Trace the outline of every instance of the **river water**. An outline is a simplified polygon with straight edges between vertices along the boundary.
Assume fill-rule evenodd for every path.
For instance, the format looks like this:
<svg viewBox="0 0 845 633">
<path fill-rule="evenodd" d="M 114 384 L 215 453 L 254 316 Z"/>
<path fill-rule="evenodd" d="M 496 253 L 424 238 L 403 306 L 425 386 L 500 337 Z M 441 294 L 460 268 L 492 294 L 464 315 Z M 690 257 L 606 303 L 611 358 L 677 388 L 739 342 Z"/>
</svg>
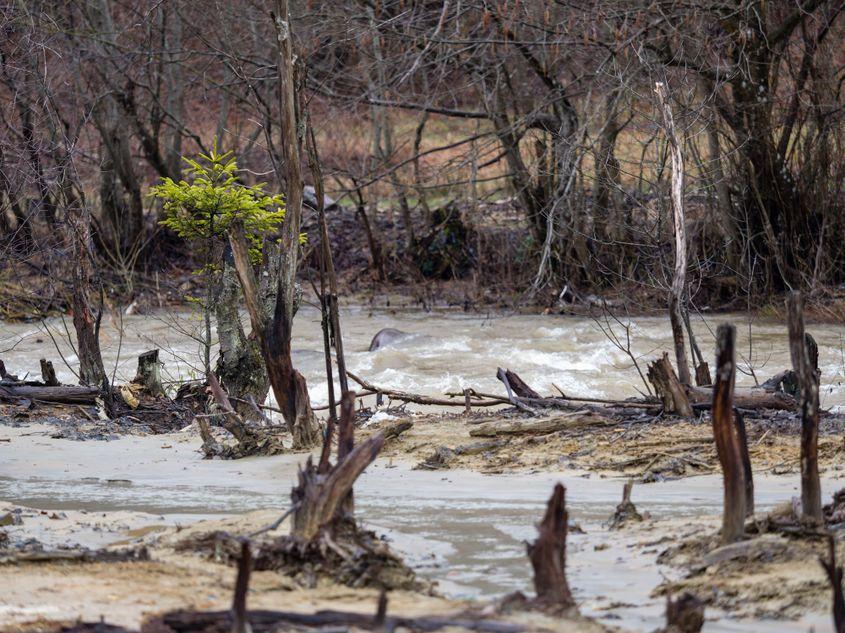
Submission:
<svg viewBox="0 0 845 633">
<path fill-rule="evenodd" d="M 609 533 L 602 525 L 619 501 L 622 482 L 574 472 L 487 476 L 464 471 L 424 472 L 379 460 L 365 474 L 355 488 L 360 517 L 389 536 L 424 576 L 438 581 L 442 591 L 452 596 L 489 598 L 517 589 L 530 592 L 530 571 L 524 549 L 556 480 L 565 482 L 570 515 L 586 532 L 570 535 L 569 579 L 583 612 L 630 630 L 652 631 L 663 622 L 663 599 L 651 597 L 651 590 L 672 572 L 653 563 L 660 545 L 647 555 L 642 552 L 642 534 Z M 642 387 L 630 361 L 590 319 L 546 316 L 485 317 L 450 313 L 374 313 L 355 307 L 342 313 L 349 368 L 378 385 L 433 395 L 466 387 L 501 392 L 495 373 L 497 365 L 512 368 L 540 392 L 551 392 L 555 385 L 570 395 L 619 398 L 636 394 Z M 0 452 L 0 499 L 46 509 L 130 510 L 160 514 L 169 522 L 264 508 L 284 508 L 295 475 L 296 455 L 223 462 L 201 460 L 193 442 L 167 442 L 157 437 L 127 437 L 110 443 L 39 439 L 36 434 L 24 450 Z M 159 313 L 103 322 L 105 364 L 121 380 L 133 376 L 137 354 L 153 347 L 161 347 L 168 377 L 175 381 L 199 376 L 199 320 L 188 313 Z M 710 519 L 720 513 L 722 492 L 719 477 L 707 476 L 635 487 L 634 502 L 657 519 Z M 61 320 L 42 324 L 0 324 L 0 354 L 10 371 L 37 373 L 38 357 L 53 358 L 61 380 L 73 382 L 72 370 L 62 365 L 52 339 L 73 368 L 74 354 L 65 341 Z M 750 342 L 747 321 L 732 315 L 694 324 L 701 348 L 712 356 L 712 328 L 725 319 L 737 323 L 742 366 L 752 367 L 761 380 L 789 365 L 785 325 L 771 321 L 752 324 Z M 294 362 L 307 378 L 315 405 L 324 404 L 326 387 L 318 312 L 306 308 L 296 317 Z M 845 407 L 843 326 L 808 327 L 820 344 L 822 372 L 822 406 Z M 708 611 L 707 631 L 800 631 L 829 629 L 829 614 L 810 614 L 799 622 L 736 621 Z M 668 321 L 656 318 L 637 318 L 631 326 L 632 351 L 644 368 L 649 358 L 671 348 Z M 755 479 L 757 506 L 762 511 L 797 494 L 797 478 L 768 476 Z M 365 351 L 373 334 L 382 327 L 395 327 L 413 334 L 399 344 L 371 353 Z M 824 479 L 824 496 L 843 486 L 841 480 Z M 752 376 L 740 373 L 740 384 L 753 384 Z"/>
<path fill-rule="evenodd" d="M 380 386 L 433 395 L 468 387 L 499 393 L 503 390 L 495 376 L 498 365 L 513 369 L 539 392 L 553 394 L 556 386 L 571 396 L 625 398 L 645 389 L 628 355 L 616 347 L 591 318 L 531 315 L 489 317 L 452 312 L 370 311 L 365 308 L 346 308 L 341 314 L 348 369 Z M 120 380 L 131 379 L 135 371 L 137 354 L 155 347 L 161 348 L 165 376 L 174 383 L 202 375 L 201 318 L 191 312 L 158 312 L 147 315 L 104 318 L 101 335 L 105 368 Z M 750 324 L 743 315 L 719 315 L 703 319 L 694 317 L 694 330 L 706 360 L 713 366 L 714 332 L 719 323 L 729 321 L 737 326 L 738 385 L 754 385 L 753 372 L 760 382 L 790 365 L 786 324 L 762 319 Z M 38 374 L 38 358 L 53 359 L 60 381 L 74 382 L 73 372 L 59 360 L 56 345 L 72 368 L 78 363 L 65 333 L 72 325 L 55 318 L 41 324 L 0 324 L 0 355 L 11 372 Z M 305 306 L 295 318 L 293 352 L 295 366 L 306 376 L 314 405 L 326 404 L 327 392 L 319 311 Z M 845 406 L 845 325 L 808 326 L 820 346 L 821 404 L 827 408 Z M 644 373 L 649 360 L 673 348 L 668 320 L 656 317 L 636 317 L 630 325 L 631 348 Z M 405 340 L 372 353 L 366 351 L 373 335 L 383 327 L 392 327 L 411 333 Z M 626 335 L 618 324 L 614 330 L 624 345 Z"/>
</svg>

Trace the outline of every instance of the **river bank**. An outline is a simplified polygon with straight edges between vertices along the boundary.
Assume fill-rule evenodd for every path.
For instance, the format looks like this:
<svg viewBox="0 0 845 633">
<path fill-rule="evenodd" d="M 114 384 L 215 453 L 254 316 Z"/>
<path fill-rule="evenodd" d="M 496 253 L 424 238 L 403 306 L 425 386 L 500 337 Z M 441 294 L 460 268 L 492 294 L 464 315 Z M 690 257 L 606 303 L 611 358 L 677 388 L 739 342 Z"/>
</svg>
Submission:
<svg viewBox="0 0 845 633">
<path fill-rule="evenodd" d="M 230 598 L 233 569 L 172 553 L 172 535 L 192 530 L 262 526 L 289 504 L 288 494 L 303 454 L 225 461 L 200 459 L 198 436 L 188 431 L 168 435 L 123 437 L 113 441 L 80 441 L 50 438 L 51 427 L 34 425 L 25 428 L 3 427 L 2 434 L 12 441 L 0 443 L 0 497 L 8 504 L 39 510 L 22 510 L 22 524 L 10 529 L 14 538 L 36 537 L 49 543 L 126 546 L 135 540 L 151 546 L 153 562 L 25 565 L 0 567 L 12 590 L 1 599 L 4 625 L 76 615 L 135 625 L 142 614 L 169 607 L 225 608 Z M 467 600 L 490 600 L 515 590 L 530 592 L 530 571 L 521 541 L 533 538 L 535 523 L 554 482 L 561 481 L 568 487 L 567 503 L 572 521 L 583 531 L 571 530 L 567 576 L 583 613 L 624 630 L 651 631 L 662 622 L 664 605 L 660 587 L 666 580 L 682 580 L 684 570 L 656 563 L 667 544 L 716 527 L 721 506 L 719 476 L 704 476 L 634 487 L 633 499 L 647 521 L 612 533 L 606 523 L 620 497 L 623 480 L 572 470 L 486 476 L 464 470 L 437 472 L 413 470 L 413 463 L 389 456 L 378 459 L 356 485 L 356 512 L 365 525 L 386 536 L 421 578 L 432 581 L 443 598 L 398 594 L 394 606 L 412 613 L 465 608 Z M 369 611 L 376 596 L 372 591 L 323 586 L 316 593 L 291 586 L 288 579 L 260 572 L 251 604 L 305 610 L 324 607 Z M 815 597 L 780 616 L 799 620 L 778 622 L 778 631 L 806 630 L 806 624 L 827 622 L 828 593 L 820 569 L 806 568 L 811 582 L 802 586 Z M 732 618 L 755 616 L 754 603 L 747 603 L 732 615 L 709 609 L 707 631 L 758 630 L 777 607 L 795 597 L 794 585 L 779 600 L 769 595 L 769 608 L 750 621 Z M 797 493 L 797 477 L 764 475 L 755 480 L 758 512 L 766 512 Z M 842 473 L 829 473 L 822 478 L 825 499 L 844 484 Z"/>
</svg>

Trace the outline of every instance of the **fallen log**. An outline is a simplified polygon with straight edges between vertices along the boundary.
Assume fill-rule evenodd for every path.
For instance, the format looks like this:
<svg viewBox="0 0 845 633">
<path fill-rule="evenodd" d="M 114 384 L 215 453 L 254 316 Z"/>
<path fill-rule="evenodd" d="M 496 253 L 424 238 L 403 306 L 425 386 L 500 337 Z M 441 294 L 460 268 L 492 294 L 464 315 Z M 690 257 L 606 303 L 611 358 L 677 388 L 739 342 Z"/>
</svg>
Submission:
<svg viewBox="0 0 845 633">
<path fill-rule="evenodd" d="M 93 405 L 101 390 L 95 387 L 77 386 L 43 386 L 2 384 L 0 388 L 0 400 L 15 401 L 23 399 L 62 404 L 86 404 Z"/>
<path fill-rule="evenodd" d="M 785 393 L 768 391 L 762 388 L 742 388 L 734 390 L 734 406 L 743 409 L 761 409 L 794 410 L 798 407 L 795 399 Z M 694 408 L 704 408 L 712 401 L 713 393 L 713 387 L 688 386 L 686 390 L 690 400 L 694 403 Z"/>
<path fill-rule="evenodd" d="M 111 550 L 103 549 L 93 550 L 85 548 L 75 549 L 63 549 L 20 551 L 0 551 L 0 565 L 9 564 L 32 563 L 75 562 L 87 563 L 96 562 L 113 562 L 144 561 L 149 560 L 149 553 L 145 546 L 121 550 Z"/>
<path fill-rule="evenodd" d="M 596 426 L 610 426 L 616 424 L 613 420 L 591 411 L 578 411 L 540 419 L 519 420 L 508 422 L 490 422 L 477 425 L 469 431 L 470 436 L 481 437 L 496 437 L 502 435 L 542 435 L 567 430 L 573 430 Z"/>
<path fill-rule="evenodd" d="M 505 369 L 504 373 L 514 393 L 521 398 L 534 398 L 539 399 L 542 397 L 535 391 L 518 375 L 509 369 Z"/>
</svg>

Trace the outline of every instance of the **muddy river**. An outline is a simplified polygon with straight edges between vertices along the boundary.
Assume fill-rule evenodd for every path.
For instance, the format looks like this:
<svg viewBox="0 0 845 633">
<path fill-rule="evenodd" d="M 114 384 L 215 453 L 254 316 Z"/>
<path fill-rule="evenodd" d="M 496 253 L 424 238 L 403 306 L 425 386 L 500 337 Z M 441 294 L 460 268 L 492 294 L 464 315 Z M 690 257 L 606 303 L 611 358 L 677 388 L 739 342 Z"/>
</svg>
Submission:
<svg viewBox="0 0 845 633">
<path fill-rule="evenodd" d="M 382 311 L 354 308 L 342 311 L 342 325 L 348 368 L 375 384 L 418 393 L 437 394 L 469 387 L 498 393 L 502 387 L 495 377 L 497 366 L 512 368 L 540 393 L 555 393 L 555 385 L 571 396 L 623 398 L 645 389 L 629 358 L 606 337 L 596 321 L 581 317 L 549 316 L 479 316 L 452 312 Z M 102 346 L 106 369 L 121 381 L 133 378 L 138 354 L 154 347 L 161 348 L 166 375 L 176 382 L 202 375 L 202 324 L 199 315 L 188 312 L 163 312 L 140 316 L 105 317 L 102 328 Z M 715 330 L 720 322 L 731 321 L 737 326 L 738 384 L 753 385 L 755 374 L 761 382 L 790 365 L 785 323 L 759 319 L 750 324 L 744 315 L 719 315 L 694 319 L 694 330 L 706 360 L 712 364 Z M 66 341 L 71 322 L 54 319 L 42 324 L 0 324 L 0 353 L 10 371 L 38 373 L 38 358 L 53 358 L 59 379 L 73 383 L 76 357 Z M 319 311 L 305 306 L 295 318 L 294 364 L 306 376 L 314 405 L 326 404 L 327 396 Z M 823 407 L 845 406 L 845 325 L 807 326 L 816 339 L 820 347 L 821 403 Z M 630 323 L 631 348 L 644 373 L 649 359 L 672 348 L 668 318 L 637 318 Z M 371 354 L 366 351 L 373 335 L 384 326 L 407 331 L 411 336 Z M 626 335 L 619 325 L 613 327 L 622 344 Z M 61 363 L 56 345 L 68 363 Z"/>
<path fill-rule="evenodd" d="M 491 597 L 516 589 L 530 591 L 530 571 L 524 548 L 555 481 L 565 482 L 571 518 L 585 530 L 570 536 L 569 579 L 583 612 L 629 630 L 651 631 L 663 622 L 664 599 L 650 596 L 653 588 L 674 571 L 655 565 L 661 537 L 680 535 L 689 521 L 713 521 L 722 508 L 721 479 L 711 476 L 637 486 L 633 498 L 639 509 L 665 521 L 666 528 L 654 531 L 652 547 L 641 533 L 610 532 L 602 525 L 620 499 L 621 480 L 574 472 L 489 476 L 463 471 L 431 472 L 410 470 L 410 464 L 378 460 L 355 487 L 359 514 L 370 525 L 387 534 L 422 575 L 438 581 L 442 592 L 457 597 Z M 364 309 L 348 309 L 342 314 L 349 368 L 379 385 L 430 394 L 470 387 L 497 392 L 496 366 L 509 366 L 542 393 L 558 387 L 570 395 L 625 398 L 643 387 L 629 360 L 590 319 L 543 316 L 482 317 L 443 313 L 371 313 Z M 46 509 L 129 510 L 149 514 L 149 522 L 182 523 L 209 516 L 266 508 L 285 508 L 295 472 L 297 456 L 253 458 L 231 462 L 201 460 L 196 437 L 127 437 L 110 442 L 49 439 L 50 428 L 2 428 L 11 443 L 0 443 L 0 500 Z M 135 316 L 103 323 L 105 365 L 121 380 L 132 377 L 138 352 L 161 347 L 168 377 L 175 381 L 198 376 L 200 321 L 187 313 Z M 42 324 L 0 324 L 0 356 L 12 372 L 37 371 L 38 357 L 53 358 L 60 379 L 73 383 L 73 371 L 59 362 L 56 344 L 72 368 L 76 357 L 65 341 L 61 320 Z M 756 321 L 749 331 L 747 321 L 735 316 L 742 351 L 740 383 L 753 384 L 752 369 L 761 380 L 789 365 L 784 324 Z M 845 407 L 845 327 L 810 327 L 821 349 L 823 407 Z M 308 380 L 315 405 L 323 404 L 326 397 L 318 313 L 305 308 L 296 319 L 295 362 Z M 706 631 L 786 631 L 829 630 L 828 613 L 811 614 L 796 622 L 740 621 L 709 610 Z M 666 320 L 639 317 L 631 327 L 632 349 L 643 366 L 659 351 L 671 348 Z M 798 494 L 798 476 L 755 477 L 758 510 L 765 510 Z M 413 334 L 400 344 L 371 353 L 365 351 L 374 332 L 389 325 Z M 715 328 L 725 317 L 695 323 L 702 349 L 710 357 Z M 843 479 L 824 478 L 823 496 L 843 486 Z"/>
</svg>

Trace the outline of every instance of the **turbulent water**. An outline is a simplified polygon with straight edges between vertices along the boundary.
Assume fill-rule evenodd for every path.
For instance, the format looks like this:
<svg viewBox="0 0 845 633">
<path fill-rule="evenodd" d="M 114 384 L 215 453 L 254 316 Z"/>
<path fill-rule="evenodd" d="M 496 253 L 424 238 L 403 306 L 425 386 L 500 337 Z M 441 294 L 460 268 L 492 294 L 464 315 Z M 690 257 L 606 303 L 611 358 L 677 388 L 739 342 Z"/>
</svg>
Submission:
<svg viewBox="0 0 845 633">
<path fill-rule="evenodd" d="M 361 517 L 389 535 L 423 575 L 437 580 L 450 595 L 491 597 L 517 589 L 530 591 L 530 576 L 523 541 L 531 538 L 554 480 L 566 482 L 570 514 L 587 532 L 570 536 L 569 579 L 584 612 L 636 630 L 653 631 L 662 622 L 663 600 L 649 596 L 667 570 L 655 567 L 654 556 L 634 556 L 630 537 L 618 532 L 610 537 L 602 525 L 618 501 L 622 482 L 574 473 L 486 476 L 462 471 L 424 472 L 390 467 L 381 460 L 367 471 L 355 489 Z M 645 389 L 628 355 L 617 348 L 591 319 L 549 316 L 486 317 L 448 313 L 371 313 L 363 309 L 346 309 L 341 316 L 349 369 L 380 386 L 434 395 L 466 388 L 502 392 L 494 376 L 498 365 L 514 369 L 539 392 L 552 393 L 556 387 L 573 396 L 623 398 Z M 9 453 L 0 462 L 0 499 L 41 508 L 133 510 L 165 515 L 170 521 L 284 505 L 295 473 L 295 455 L 217 463 L 200 460 L 193 445 L 176 443 L 163 452 L 159 437 L 129 437 L 113 442 L 34 441 L 25 454 Z M 166 376 L 174 383 L 201 375 L 201 320 L 188 313 L 158 313 L 104 322 L 102 334 L 105 362 L 119 381 L 132 378 L 139 352 L 161 347 Z M 707 358 L 712 355 L 714 329 L 719 322 L 732 319 L 739 331 L 741 383 L 754 384 L 751 369 L 761 381 L 789 365 L 786 327 L 780 322 L 755 322 L 750 329 L 744 317 L 718 317 L 694 323 L 698 341 Z M 76 360 L 59 319 L 41 325 L 0 324 L 0 354 L 10 371 L 38 373 L 38 358 L 53 358 L 60 380 L 74 382 L 73 372 L 59 360 L 58 348 L 72 369 Z M 635 488 L 634 501 L 657 518 L 713 516 L 720 511 L 722 491 L 717 477 L 701 477 Z M 326 386 L 319 313 L 304 308 L 295 321 L 294 362 L 307 378 L 315 406 L 326 402 Z M 843 326 L 810 326 L 821 351 L 823 407 L 845 407 Z M 648 360 L 671 348 L 668 322 L 658 318 L 636 318 L 630 326 L 632 352 L 644 370 Z M 824 630 L 830 619 L 825 613 L 792 623 L 739 622 L 725 619 L 707 622 L 706 631 L 805 631 L 812 625 Z M 796 494 L 796 478 L 759 477 L 756 481 L 757 506 L 761 511 Z M 372 353 L 366 351 L 373 334 L 385 326 L 410 332 L 410 337 Z M 825 479 L 825 496 L 842 483 Z M 617 323 L 615 332 L 624 345 L 625 333 Z"/>
<path fill-rule="evenodd" d="M 495 376 L 498 365 L 513 369 L 540 393 L 555 393 L 556 387 L 573 396 L 624 398 L 645 388 L 630 358 L 605 335 L 597 322 L 587 318 L 555 316 L 484 316 L 453 313 L 377 312 L 353 307 L 342 312 L 342 325 L 348 368 L 376 385 L 432 395 L 471 387 L 485 391 L 502 392 Z M 133 378 L 138 353 L 156 347 L 162 348 L 166 375 L 173 383 L 202 375 L 202 324 L 199 316 L 184 311 L 106 319 L 101 330 L 106 369 L 121 381 Z M 745 316 L 721 315 L 695 320 L 694 327 L 702 353 L 712 366 L 714 332 L 719 322 L 732 321 L 738 328 L 738 383 L 754 385 L 754 374 L 760 382 L 790 365 L 786 324 L 761 319 L 750 324 Z M 53 359 L 60 379 L 73 383 L 74 376 L 59 358 L 56 344 L 72 368 L 77 358 L 68 345 L 65 324 L 57 318 L 42 324 L 0 324 L 0 353 L 10 371 L 38 373 L 38 357 Z M 306 307 L 296 316 L 293 345 L 295 366 L 307 377 L 314 405 L 326 404 L 327 394 L 319 312 Z M 821 403 L 823 407 L 845 406 L 845 325 L 808 326 L 819 344 L 822 373 Z M 629 327 L 631 350 L 644 373 L 649 360 L 672 347 L 668 321 L 661 318 L 634 318 Z M 366 351 L 373 335 L 384 326 L 404 330 L 412 335 L 373 353 Z M 627 337 L 621 325 L 613 323 L 613 331 L 623 347 Z"/>
</svg>

